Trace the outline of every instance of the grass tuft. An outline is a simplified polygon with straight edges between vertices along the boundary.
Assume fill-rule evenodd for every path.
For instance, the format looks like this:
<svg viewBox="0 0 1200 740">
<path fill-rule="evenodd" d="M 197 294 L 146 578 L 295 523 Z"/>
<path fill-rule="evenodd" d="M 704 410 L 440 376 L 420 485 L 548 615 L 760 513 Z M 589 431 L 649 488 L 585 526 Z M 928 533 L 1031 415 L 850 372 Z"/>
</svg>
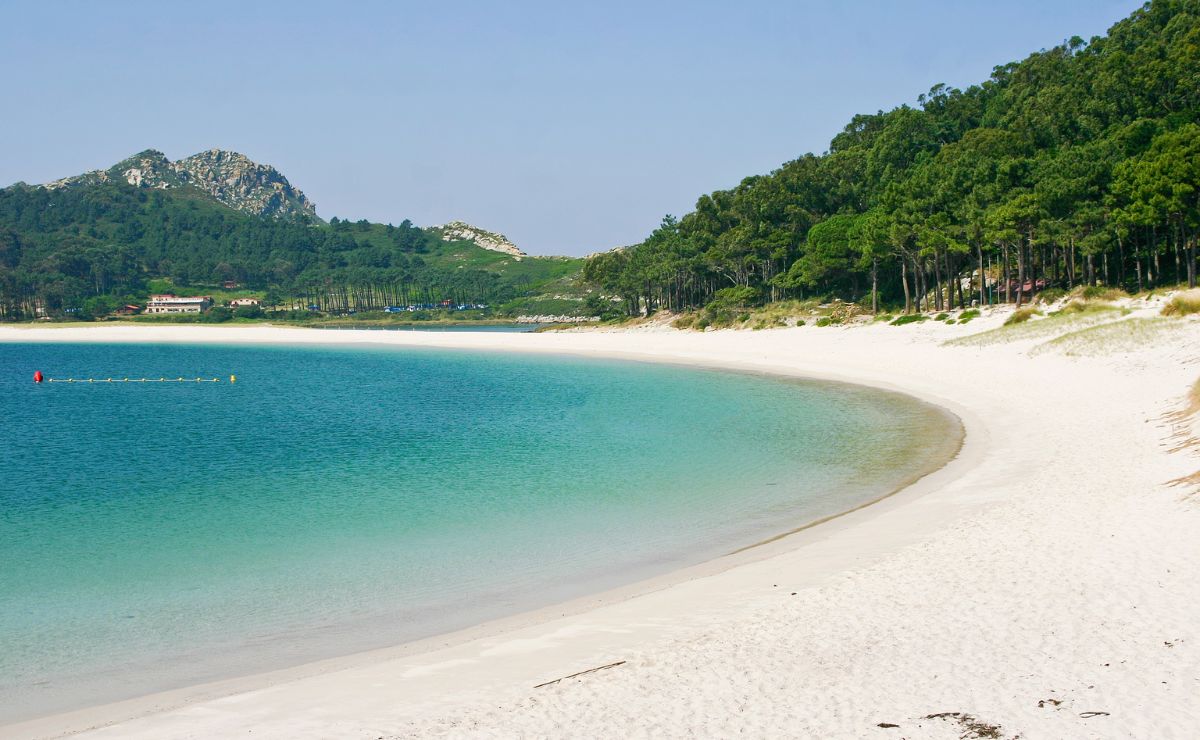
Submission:
<svg viewBox="0 0 1200 740">
<path fill-rule="evenodd" d="M 1090 300 L 1075 298 L 1070 301 L 1061 309 L 1055 314 L 1062 313 L 1070 314 L 1075 313 L 1094 313 L 1108 311 L 1116 311 L 1120 309 L 1104 301 Z"/>
<path fill-rule="evenodd" d="M 1161 313 L 1165 316 L 1182 316 L 1196 313 L 1200 313 L 1200 288 L 1190 290 L 1176 293 L 1164 307 Z"/>
<path fill-rule="evenodd" d="M 1119 288 L 1107 286 L 1098 285 L 1096 286 L 1082 286 L 1072 291 L 1070 295 L 1087 300 L 1114 301 L 1129 297 L 1128 293 Z"/>
<path fill-rule="evenodd" d="M 1035 298 L 1036 303 L 1045 305 L 1053 303 L 1067 296 L 1067 291 L 1060 288 L 1049 288 L 1039 293 Z"/>
<path fill-rule="evenodd" d="M 1135 351 L 1139 348 L 1169 340 L 1170 335 L 1181 327 L 1162 318 L 1132 318 L 1128 320 L 1104 323 L 1068 332 L 1036 346 L 1030 351 L 1033 355 L 1052 352 L 1074 357 L 1111 355 L 1117 353 Z M 1046 321 L 1070 321 L 1072 315 L 1060 313 Z"/>
<path fill-rule="evenodd" d="M 1004 323 L 1004 327 L 1023 323 L 1031 319 L 1036 315 L 1040 316 L 1043 313 L 1038 309 L 1032 306 L 1027 306 L 1016 310 Z"/>
</svg>

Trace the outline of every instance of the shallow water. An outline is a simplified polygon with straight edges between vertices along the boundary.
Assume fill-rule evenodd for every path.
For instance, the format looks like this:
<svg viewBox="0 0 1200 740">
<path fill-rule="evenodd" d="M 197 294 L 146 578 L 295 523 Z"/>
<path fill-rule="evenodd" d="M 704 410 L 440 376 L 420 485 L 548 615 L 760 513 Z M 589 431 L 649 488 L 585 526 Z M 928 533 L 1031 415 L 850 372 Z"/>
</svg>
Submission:
<svg viewBox="0 0 1200 740">
<path fill-rule="evenodd" d="M 951 450 L 958 425 L 938 409 L 897 395 L 850 386 L 623 362 L 419 349 L 0 344 L 0 429 L 0 647 L 0 723 L 416 639 L 694 564 L 878 497 Z M 237 384 L 32 384 L 36 368 L 50 377 L 227 377 L 235 372 Z"/>
</svg>

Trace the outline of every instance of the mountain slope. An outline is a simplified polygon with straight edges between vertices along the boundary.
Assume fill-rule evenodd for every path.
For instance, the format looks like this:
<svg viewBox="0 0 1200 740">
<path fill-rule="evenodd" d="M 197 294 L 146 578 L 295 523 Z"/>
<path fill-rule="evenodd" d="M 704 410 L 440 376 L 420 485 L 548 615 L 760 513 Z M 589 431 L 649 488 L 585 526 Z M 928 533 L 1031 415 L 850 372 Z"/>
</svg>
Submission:
<svg viewBox="0 0 1200 740">
<path fill-rule="evenodd" d="M 173 163 L 158 151 L 147 150 L 108 168 L 38 186 L 19 184 L 0 190 L 0 319 L 19 320 L 40 317 L 103 315 L 106 304 L 139 301 L 165 278 L 177 289 L 209 293 L 230 282 L 250 290 L 327 307 L 334 312 L 374 310 L 395 303 L 484 303 L 508 312 L 565 313 L 582 307 L 582 295 L 576 284 L 581 259 L 527 257 L 508 241 L 506 251 L 496 251 L 499 236 L 473 226 L 463 230 L 421 229 L 407 220 L 398 225 L 315 219 L 311 203 L 274 168 L 254 163 L 237 153 L 212 150 Z"/>
<path fill-rule="evenodd" d="M 175 162 L 169 161 L 162 152 L 151 149 L 134 155 L 105 170 L 99 170 L 47 183 L 44 187 L 52 190 L 121 181 L 137 187 L 165 189 L 192 186 L 206 193 L 222 204 L 251 215 L 284 218 L 316 219 L 315 207 L 301 191 L 291 186 L 287 179 L 273 167 L 256 163 L 239 153 L 212 148 Z"/>
<path fill-rule="evenodd" d="M 484 249 L 510 255 L 519 260 L 527 255 L 503 235 L 483 229 L 461 221 L 453 221 L 447 224 L 429 228 L 432 232 L 441 237 L 442 241 L 469 241 Z"/>
</svg>

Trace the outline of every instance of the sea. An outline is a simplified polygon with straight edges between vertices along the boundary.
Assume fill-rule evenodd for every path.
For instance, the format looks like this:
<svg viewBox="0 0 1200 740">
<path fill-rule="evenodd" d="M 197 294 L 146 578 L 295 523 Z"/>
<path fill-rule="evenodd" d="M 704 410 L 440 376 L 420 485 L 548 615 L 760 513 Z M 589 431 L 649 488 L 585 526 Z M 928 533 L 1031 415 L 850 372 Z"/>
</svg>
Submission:
<svg viewBox="0 0 1200 740">
<path fill-rule="evenodd" d="M 625 361 L 418 348 L 95 344 L 0 344 L 0 724 L 424 638 L 678 570 L 723 555 L 880 497 L 954 454 L 961 427 L 948 413 L 908 397 L 858 386 Z M 32 383 L 35 370 L 54 382 Z"/>
</svg>

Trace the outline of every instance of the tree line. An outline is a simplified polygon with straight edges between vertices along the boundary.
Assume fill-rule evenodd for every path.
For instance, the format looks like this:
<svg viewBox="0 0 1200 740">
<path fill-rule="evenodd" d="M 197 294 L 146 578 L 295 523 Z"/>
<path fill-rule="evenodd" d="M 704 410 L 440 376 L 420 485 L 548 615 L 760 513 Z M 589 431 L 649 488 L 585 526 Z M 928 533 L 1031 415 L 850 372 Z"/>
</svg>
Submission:
<svg viewBox="0 0 1200 740">
<path fill-rule="evenodd" d="M 168 276 L 176 285 L 218 285 L 227 281 L 290 296 L 309 294 L 314 304 L 335 305 L 338 296 L 386 296 L 416 295 L 460 298 L 473 303 L 503 303 L 521 293 L 520 276 L 446 264 L 438 256 L 439 240 L 406 220 L 397 226 L 332 220 L 328 225 L 306 220 L 279 220 L 242 214 L 189 190 L 150 190 L 112 181 L 54 190 L 20 184 L 0 190 L 0 319 L 19 320 L 45 315 L 85 315 L 145 297 L 148 279 Z"/>
<path fill-rule="evenodd" d="M 821 155 L 807 154 L 768 174 L 746 178 L 737 187 L 701 196 L 692 212 L 678 219 L 669 216 L 641 243 L 592 257 L 584 266 L 584 279 L 621 299 L 628 314 L 689 309 L 732 298 L 748 304 L 791 298 L 837 297 L 872 307 L 903 305 L 905 311 L 947 310 L 973 303 L 1022 302 L 1043 288 L 1104 284 L 1135 291 L 1184 282 L 1195 288 L 1200 207 L 1200 7 L 1197 0 L 1153 0 L 1090 42 L 1077 37 L 996 69 L 988 80 L 963 91 L 938 84 L 912 106 L 855 116 Z"/>
</svg>

